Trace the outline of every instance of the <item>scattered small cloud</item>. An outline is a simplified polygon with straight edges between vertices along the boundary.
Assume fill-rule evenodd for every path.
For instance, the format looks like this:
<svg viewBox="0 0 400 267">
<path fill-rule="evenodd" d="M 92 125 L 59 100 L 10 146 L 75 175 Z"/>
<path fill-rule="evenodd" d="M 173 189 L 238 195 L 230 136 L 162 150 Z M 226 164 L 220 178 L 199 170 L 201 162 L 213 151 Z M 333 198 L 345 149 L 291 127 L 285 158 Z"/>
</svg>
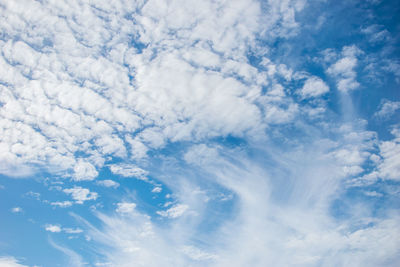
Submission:
<svg viewBox="0 0 400 267">
<path fill-rule="evenodd" d="M 160 193 L 162 190 L 162 188 L 160 187 L 154 187 L 151 192 L 156 193 Z"/>
<path fill-rule="evenodd" d="M 121 213 L 129 213 L 133 212 L 136 206 L 136 204 L 135 203 L 127 202 L 120 202 L 122 203 L 117 203 L 117 205 L 116 212 Z"/>
<path fill-rule="evenodd" d="M 333 76 L 336 80 L 336 84 L 339 91 L 344 92 L 348 92 L 356 89 L 361 85 L 356 81 L 357 73 L 355 70 L 356 66 L 357 66 L 358 62 L 357 56 L 363 53 L 358 47 L 354 46 L 344 46 L 341 53 L 342 57 L 327 69 L 327 73 Z"/>
<path fill-rule="evenodd" d="M 317 97 L 329 92 L 329 88 L 323 80 L 317 77 L 311 77 L 306 80 L 306 81 L 304 85 L 300 91 L 301 96 L 304 98 Z"/>
<path fill-rule="evenodd" d="M 69 201 L 57 201 L 55 202 L 51 202 L 50 205 L 55 206 L 59 206 L 57 207 L 64 208 L 69 207 L 73 205 L 73 202 Z"/>
<path fill-rule="evenodd" d="M 105 180 L 100 180 L 96 182 L 99 185 L 106 187 L 118 188 L 120 185 L 119 183 L 112 180 L 107 179 Z"/>
<path fill-rule="evenodd" d="M 71 195 L 72 199 L 74 199 L 78 204 L 82 204 L 86 201 L 91 200 L 95 200 L 98 198 L 98 194 L 96 192 L 92 192 L 88 189 L 77 186 L 77 187 L 66 189 L 63 190 L 64 193 Z"/>
<path fill-rule="evenodd" d="M 157 215 L 158 214 L 163 217 L 173 218 L 177 218 L 183 215 L 189 207 L 188 205 L 182 204 L 178 204 L 164 211 L 157 211 Z"/>
<path fill-rule="evenodd" d="M 83 232 L 83 230 L 79 228 L 65 228 L 60 225 L 46 224 L 45 226 L 45 230 L 54 233 L 59 233 L 63 232 L 67 234 L 79 234 Z"/>
<path fill-rule="evenodd" d="M 389 118 L 397 112 L 400 108 L 400 101 L 392 101 L 385 99 L 383 99 L 380 104 L 379 109 L 374 115 L 376 118 L 383 119 L 387 119 Z"/>
<path fill-rule="evenodd" d="M 142 180 L 148 180 L 146 176 L 148 172 L 134 165 L 128 164 L 113 164 L 115 165 L 110 165 L 109 168 L 110 169 L 112 173 L 128 178 L 136 178 Z"/>
<path fill-rule="evenodd" d="M 45 230 L 50 232 L 57 233 L 61 232 L 62 230 L 60 226 L 58 225 L 47 224 L 45 227 Z"/>
<path fill-rule="evenodd" d="M 64 228 L 62 229 L 65 233 L 70 234 L 78 234 L 83 232 L 83 230 L 79 228 Z"/>
<path fill-rule="evenodd" d="M 14 213 L 22 213 L 23 211 L 24 210 L 20 207 L 15 207 L 10 210 Z"/>
</svg>

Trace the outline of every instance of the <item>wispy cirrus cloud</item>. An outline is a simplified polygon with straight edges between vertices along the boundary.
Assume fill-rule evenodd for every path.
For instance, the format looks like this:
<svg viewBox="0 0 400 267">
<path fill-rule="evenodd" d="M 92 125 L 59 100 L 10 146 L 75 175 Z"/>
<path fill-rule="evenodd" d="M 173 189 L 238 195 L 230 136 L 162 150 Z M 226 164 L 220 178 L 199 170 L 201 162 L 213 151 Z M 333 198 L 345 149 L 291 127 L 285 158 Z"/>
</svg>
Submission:
<svg viewBox="0 0 400 267">
<path fill-rule="evenodd" d="M 347 19 L 358 19 L 353 13 L 343 22 L 336 14 L 348 12 L 344 4 L 322 1 L 258 1 L 254 0 L 222 1 L 68 1 L 35 1 L 17 0 L 0 5 L 0 145 L 0 173 L 8 177 L 34 176 L 35 180 L 51 184 L 52 198 L 40 195 L 50 206 L 71 209 L 81 228 L 66 228 L 58 224 L 42 224 L 47 232 L 71 234 L 84 233 L 85 239 L 78 243 L 48 240 L 51 246 L 67 256 L 66 266 L 83 266 L 87 263 L 99 266 L 174 266 L 328 266 L 332 265 L 377 266 L 395 266 L 399 261 L 399 240 L 398 207 L 387 203 L 398 203 L 399 131 L 397 125 L 386 125 L 393 135 L 374 130 L 369 120 L 358 113 L 356 101 L 362 102 L 359 89 L 371 90 L 365 80 L 368 75 L 386 72 L 398 78 L 396 60 L 389 59 L 395 46 L 378 48 L 395 40 L 387 29 L 374 22 L 356 28 L 358 38 L 365 38 L 365 43 L 347 39 L 335 31 L 342 29 L 348 35 L 355 34 L 346 28 L 358 22 L 347 23 Z M 387 118 L 397 112 L 397 99 L 382 101 L 375 114 L 376 119 Z M 334 22 L 334 34 L 324 29 Z M 57 216 L 66 209 L 51 209 Z M 59 194 L 69 195 L 71 200 L 62 200 Z M 378 49 L 382 59 L 370 53 Z M 14 258 L 7 258 L 9 264 L 18 264 Z M 89 210 L 87 206 L 75 204 L 93 203 Z"/>
</svg>

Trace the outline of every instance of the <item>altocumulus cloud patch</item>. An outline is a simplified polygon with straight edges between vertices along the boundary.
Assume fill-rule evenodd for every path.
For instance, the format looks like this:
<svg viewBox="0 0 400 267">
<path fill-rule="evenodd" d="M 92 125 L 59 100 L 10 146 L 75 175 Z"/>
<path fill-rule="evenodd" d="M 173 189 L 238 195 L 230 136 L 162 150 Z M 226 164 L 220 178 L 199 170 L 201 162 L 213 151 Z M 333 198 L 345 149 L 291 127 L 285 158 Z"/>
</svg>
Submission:
<svg viewBox="0 0 400 267">
<path fill-rule="evenodd" d="M 216 1 L 137 1 L 125 0 L 103 1 L 39 1 L 17 0 L 0 3 L 0 213 L 0 266 L 158 266 L 398 266 L 400 262 L 399 186 L 400 174 L 400 97 L 398 89 L 400 81 L 398 23 L 395 19 L 400 7 L 395 1 L 353 1 L 349 3 L 311 0 L 265 1 L 250 0 Z"/>
</svg>

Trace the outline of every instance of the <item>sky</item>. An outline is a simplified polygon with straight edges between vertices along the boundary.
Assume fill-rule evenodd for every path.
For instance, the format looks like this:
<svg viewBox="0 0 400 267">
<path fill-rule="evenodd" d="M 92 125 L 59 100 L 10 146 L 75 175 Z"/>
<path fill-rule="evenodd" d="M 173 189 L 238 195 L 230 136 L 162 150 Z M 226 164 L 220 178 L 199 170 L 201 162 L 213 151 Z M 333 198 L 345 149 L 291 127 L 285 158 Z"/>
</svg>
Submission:
<svg viewBox="0 0 400 267">
<path fill-rule="evenodd" d="M 0 5 L 0 267 L 127 266 L 215 266 L 222 267 L 261 266 L 400 266 L 400 44 L 400 1 L 382 0 L 201 0 L 1 0 Z"/>
</svg>

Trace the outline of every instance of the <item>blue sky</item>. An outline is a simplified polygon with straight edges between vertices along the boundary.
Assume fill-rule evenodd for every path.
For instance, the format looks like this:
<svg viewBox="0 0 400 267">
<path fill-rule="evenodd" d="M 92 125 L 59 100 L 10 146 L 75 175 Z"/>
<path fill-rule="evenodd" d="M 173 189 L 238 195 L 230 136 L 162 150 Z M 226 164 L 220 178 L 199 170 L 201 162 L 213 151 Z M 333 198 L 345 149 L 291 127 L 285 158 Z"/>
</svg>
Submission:
<svg viewBox="0 0 400 267">
<path fill-rule="evenodd" d="M 375 266 L 400 266 L 400 67 L 398 1 L 257 0 L 211 1 L 172 0 L 54 1 L 17 0 L 0 3 L 0 266 Z"/>
</svg>

